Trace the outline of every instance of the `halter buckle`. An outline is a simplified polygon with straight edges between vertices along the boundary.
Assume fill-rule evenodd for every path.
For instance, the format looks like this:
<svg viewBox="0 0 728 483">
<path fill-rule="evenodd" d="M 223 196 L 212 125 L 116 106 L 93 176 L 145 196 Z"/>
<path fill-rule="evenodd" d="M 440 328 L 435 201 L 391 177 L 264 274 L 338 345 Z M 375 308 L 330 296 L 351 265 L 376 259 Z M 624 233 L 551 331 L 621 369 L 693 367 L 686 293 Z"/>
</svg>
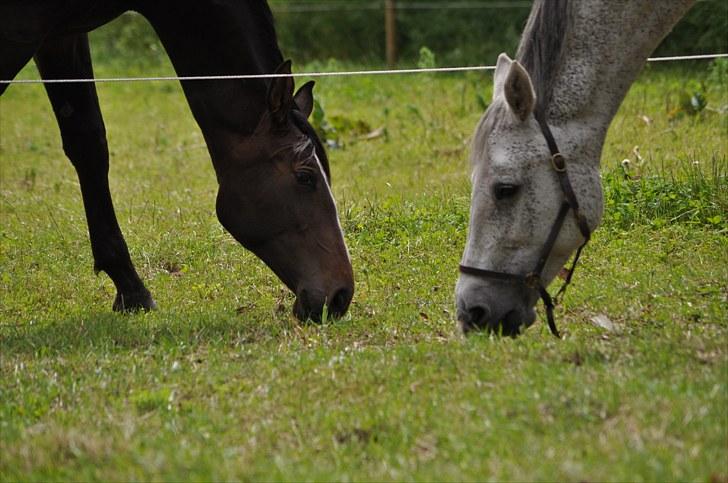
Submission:
<svg viewBox="0 0 728 483">
<path fill-rule="evenodd" d="M 533 289 L 539 289 L 541 286 L 541 278 L 539 274 L 532 272 L 525 276 L 524 281 L 526 286 Z"/>
<path fill-rule="evenodd" d="M 566 172 L 567 169 L 566 164 L 566 159 L 561 153 L 557 152 L 558 153 L 553 154 L 551 158 L 551 163 L 553 168 L 556 172 L 561 173 Z"/>
</svg>

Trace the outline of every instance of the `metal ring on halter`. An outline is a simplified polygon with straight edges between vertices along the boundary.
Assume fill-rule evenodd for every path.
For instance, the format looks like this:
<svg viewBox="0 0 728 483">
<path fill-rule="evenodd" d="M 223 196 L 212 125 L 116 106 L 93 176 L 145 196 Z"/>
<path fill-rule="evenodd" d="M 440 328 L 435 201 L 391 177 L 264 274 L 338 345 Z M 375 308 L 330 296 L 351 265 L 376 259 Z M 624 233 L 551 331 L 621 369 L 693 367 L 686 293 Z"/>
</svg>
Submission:
<svg viewBox="0 0 728 483">
<path fill-rule="evenodd" d="M 551 162 L 552 166 L 556 172 L 561 173 L 566 172 L 567 169 L 565 157 L 559 152 L 556 153 L 551 156 Z"/>
<path fill-rule="evenodd" d="M 524 282 L 527 287 L 537 290 L 541 287 L 541 278 L 539 274 L 534 272 L 531 272 L 524 277 Z"/>
</svg>

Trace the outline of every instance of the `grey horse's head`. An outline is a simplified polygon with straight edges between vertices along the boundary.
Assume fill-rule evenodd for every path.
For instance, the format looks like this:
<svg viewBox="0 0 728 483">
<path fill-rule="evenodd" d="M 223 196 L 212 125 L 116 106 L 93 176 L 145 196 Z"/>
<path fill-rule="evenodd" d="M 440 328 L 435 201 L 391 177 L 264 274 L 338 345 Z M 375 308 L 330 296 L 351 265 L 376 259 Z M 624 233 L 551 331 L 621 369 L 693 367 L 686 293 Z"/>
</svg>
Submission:
<svg viewBox="0 0 728 483">
<path fill-rule="evenodd" d="M 504 273 L 524 275 L 532 271 L 554 223 L 564 198 L 558 179 L 551 165 L 551 154 L 534 114 L 537 99 L 530 75 L 521 64 L 501 53 L 496 68 L 492 102 L 476 129 L 472 149 L 472 195 L 468 238 L 462 260 L 463 265 Z M 484 329 L 509 335 L 516 335 L 535 321 L 534 307 L 539 297 L 538 290 L 519 283 L 462 273 L 455 288 L 458 319 L 464 331 Z M 583 214 L 592 230 L 599 224 L 603 207 L 597 156 L 590 149 L 582 149 L 583 140 L 590 137 L 579 124 L 571 122 L 551 125 L 552 132 L 568 162 L 570 179 Z M 584 240 L 573 217 L 568 216 L 540 276 L 546 285 L 555 278 L 570 256 Z"/>
</svg>

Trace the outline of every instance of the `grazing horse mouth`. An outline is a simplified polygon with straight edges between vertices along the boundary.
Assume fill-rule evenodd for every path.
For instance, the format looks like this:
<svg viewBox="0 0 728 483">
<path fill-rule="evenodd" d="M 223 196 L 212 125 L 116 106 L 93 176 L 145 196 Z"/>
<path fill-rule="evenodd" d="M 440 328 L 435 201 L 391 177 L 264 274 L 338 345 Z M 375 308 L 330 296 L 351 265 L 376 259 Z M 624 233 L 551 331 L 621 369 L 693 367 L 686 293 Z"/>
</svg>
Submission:
<svg viewBox="0 0 728 483">
<path fill-rule="evenodd" d="M 529 311 L 524 315 L 517 309 L 511 310 L 498 319 L 488 319 L 486 309 L 481 307 L 477 307 L 468 311 L 468 315 L 462 314 L 459 310 L 458 317 L 460 327 L 464 335 L 468 335 L 475 332 L 482 332 L 514 338 L 524 332 L 535 320 L 535 314 L 533 310 Z"/>
<path fill-rule="evenodd" d="M 350 304 L 353 294 L 348 288 L 341 288 L 329 300 L 325 298 L 316 297 L 306 290 L 302 290 L 297 296 L 293 308 L 294 315 L 301 321 L 310 320 L 316 323 L 321 322 L 324 318 L 324 313 L 326 314 L 325 318 L 338 319 L 346 313 Z"/>
</svg>

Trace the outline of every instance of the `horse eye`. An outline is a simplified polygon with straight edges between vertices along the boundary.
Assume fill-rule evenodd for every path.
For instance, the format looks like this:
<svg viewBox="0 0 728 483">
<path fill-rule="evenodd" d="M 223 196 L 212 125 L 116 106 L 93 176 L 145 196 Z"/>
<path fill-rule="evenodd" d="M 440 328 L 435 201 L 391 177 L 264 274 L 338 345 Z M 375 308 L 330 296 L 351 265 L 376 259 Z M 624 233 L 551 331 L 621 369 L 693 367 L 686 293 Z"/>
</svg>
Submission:
<svg viewBox="0 0 728 483">
<path fill-rule="evenodd" d="M 494 193 L 497 200 L 500 200 L 514 196 L 519 190 L 519 186 L 511 184 L 496 184 L 494 188 Z"/>
<path fill-rule="evenodd" d="M 309 188 L 315 188 L 316 184 L 316 178 L 312 172 L 306 171 L 297 171 L 295 174 L 296 180 L 300 185 L 305 186 Z"/>
</svg>

